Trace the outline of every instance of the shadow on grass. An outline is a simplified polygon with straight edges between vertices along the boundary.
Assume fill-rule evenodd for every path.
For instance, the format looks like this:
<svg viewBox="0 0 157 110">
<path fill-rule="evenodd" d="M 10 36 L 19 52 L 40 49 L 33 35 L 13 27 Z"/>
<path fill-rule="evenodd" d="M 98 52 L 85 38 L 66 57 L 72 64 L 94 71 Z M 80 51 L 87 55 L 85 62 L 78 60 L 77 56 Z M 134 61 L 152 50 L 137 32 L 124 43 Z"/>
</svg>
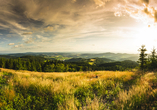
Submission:
<svg viewBox="0 0 157 110">
<path fill-rule="evenodd" d="M 134 75 L 132 75 L 130 80 L 127 81 L 123 81 L 123 89 L 129 91 L 129 88 L 133 86 L 134 85 L 136 85 L 139 80 L 143 75 L 147 73 L 147 72 L 140 71 L 136 71 Z"/>
</svg>

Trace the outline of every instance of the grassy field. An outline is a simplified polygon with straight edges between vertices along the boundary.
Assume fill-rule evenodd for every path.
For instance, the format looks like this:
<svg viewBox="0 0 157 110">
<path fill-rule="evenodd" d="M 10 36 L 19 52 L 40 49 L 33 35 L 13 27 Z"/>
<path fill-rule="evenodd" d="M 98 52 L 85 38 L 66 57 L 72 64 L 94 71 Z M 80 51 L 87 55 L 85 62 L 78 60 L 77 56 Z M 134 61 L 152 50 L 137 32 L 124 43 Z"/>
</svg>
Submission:
<svg viewBox="0 0 157 110">
<path fill-rule="evenodd" d="M 102 71 L 91 72 L 55 73 L 32 72 L 28 71 L 18 71 L 0 68 L 1 69 L 0 76 L 0 109 L 5 110 L 27 110 L 31 109 L 38 110 L 134 110 L 132 109 L 139 110 L 153 110 L 157 109 L 157 73 L 152 72 L 143 74 L 143 73 L 139 71 L 135 71 L 131 72 L 127 71 L 122 72 Z"/>
</svg>

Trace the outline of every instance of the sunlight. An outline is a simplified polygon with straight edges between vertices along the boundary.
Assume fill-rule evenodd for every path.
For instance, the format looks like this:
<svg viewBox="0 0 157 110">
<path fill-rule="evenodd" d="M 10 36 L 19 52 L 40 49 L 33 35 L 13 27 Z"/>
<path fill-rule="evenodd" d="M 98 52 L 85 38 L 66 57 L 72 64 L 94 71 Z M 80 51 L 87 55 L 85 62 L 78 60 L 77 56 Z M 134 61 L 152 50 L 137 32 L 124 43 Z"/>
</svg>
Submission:
<svg viewBox="0 0 157 110">
<path fill-rule="evenodd" d="M 148 51 L 153 48 L 153 46 L 157 47 L 157 30 L 156 32 L 157 28 L 156 26 L 147 26 L 149 27 L 140 28 L 138 31 L 140 32 L 136 35 L 135 36 L 135 41 L 136 39 L 135 44 L 139 46 L 143 45 L 147 45 L 145 46 L 148 47 Z"/>
</svg>

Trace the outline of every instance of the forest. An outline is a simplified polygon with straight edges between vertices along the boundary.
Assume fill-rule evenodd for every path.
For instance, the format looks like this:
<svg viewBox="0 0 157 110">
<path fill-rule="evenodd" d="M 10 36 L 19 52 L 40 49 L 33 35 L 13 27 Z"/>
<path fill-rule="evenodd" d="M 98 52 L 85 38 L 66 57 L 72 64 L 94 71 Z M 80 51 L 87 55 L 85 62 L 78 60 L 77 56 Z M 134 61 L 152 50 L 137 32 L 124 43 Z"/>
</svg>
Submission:
<svg viewBox="0 0 157 110">
<path fill-rule="evenodd" d="M 43 72 L 68 72 L 85 71 L 97 71 L 104 70 L 121 71 L 128 70 L 134 68 L 138 66 L 138 63 L 134 61 L 129 60 L 121 61 L 115 61 L 103 58 L 93 58 L 94 60 L 93 64 L 90 64 L 90 60 L 92 59 L 81 59 L 83 58 L 72 59 L 64 61 L 57 60 L 51 59 L 47 59 L 41 56 L 36 56 L 26 55 L 28 56 L 24 56 L 17 58 L 16 57 L 10 58 L 5 58 L 1 57 L 0 60 L 0 66 L 1 68 L 5 68 L 17 70 L 25 70 Z"/>
</svg>

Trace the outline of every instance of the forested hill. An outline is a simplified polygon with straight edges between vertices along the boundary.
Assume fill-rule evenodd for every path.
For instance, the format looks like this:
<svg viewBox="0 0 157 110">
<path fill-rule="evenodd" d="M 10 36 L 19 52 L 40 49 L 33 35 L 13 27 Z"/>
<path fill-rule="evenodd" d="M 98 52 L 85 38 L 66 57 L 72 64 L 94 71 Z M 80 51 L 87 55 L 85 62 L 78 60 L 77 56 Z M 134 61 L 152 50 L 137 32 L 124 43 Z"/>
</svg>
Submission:
<svg viewBox="0 0 157 110">
<path fill-rule="evenodd" d="M 81 58 L 73 58 L 71 59 L 66 60 L 63 62 L 86 62 L 92 65 L 96 65 L 105 63 L 114 62 L 116 61 L 110 59 L 104 58 L 93 58 L 89 59 Z"/>
<path fill-rule="evenodd" d="M 79 58 L 81 59 L 75 59 L 76 60 L 74 63 L 74 58 L 71 62 L 68 62 L 57 60 L 46 59 L 40 56 L 22 56 L 24 57 L 14 58 L 0 58 L 0 67 L 5 68 L 13 69 L 18 70 L 28 70 L 32 71 L 47 72 L 66 72 L 87 71 L 93 71 L 108 70 L 117 71 L 115 70 L 122 71 L 135 68 L 135 67 L 139 65 L 136 62 L 132 61 L 121 61 L 117 62 L 107 59 L 101 59 L 97 58 L 89 59 L 85 59 Z"/>
<path fill-rule="evenodd" d="M 128 60 L 137 61 L 138 59 L 138 55 L 136 54 L 119 53 L 109 53 L 111 52 L 105 53 L 85 53 L 87 54 L 83 53 L 68 53 L 52 52 L 47 53 L 45 52 L 39 52 L 41 53 L 33 52 L 27 52 L 29 53 L 24 53 L 8 54 L 0 54 L 0 57 L 9 58 L 17 57 L 30 56 L 41 56 L 45 58 L 60 60 L 66 60 L 74 58 L 81 58 L 85 59 L 98 58 L 106 58 L 111 60 L 120 61 Z"/>
<path fill-rule="evenodd" d="M 116 62 L 106 63 L 98 65 L 98 67 L 101 67 L 106 69 L 104 70 L 125 70 L 130 68 L 134 68 L 138 66 L 139 64 L 137 62 L 129 60 L 124 60 L 126 61 L 123 61 L 119 62 L 121 61 Z"/>
<path fill-rule="evenodd" d="M 28 55 L 20 57 L 21 59 L 27 61 L 28 60 L 32 60 L 44 62 L 46 59 L 47 61 L 47 59 L 41 56 L 35 56 Z"/>
</svg>

